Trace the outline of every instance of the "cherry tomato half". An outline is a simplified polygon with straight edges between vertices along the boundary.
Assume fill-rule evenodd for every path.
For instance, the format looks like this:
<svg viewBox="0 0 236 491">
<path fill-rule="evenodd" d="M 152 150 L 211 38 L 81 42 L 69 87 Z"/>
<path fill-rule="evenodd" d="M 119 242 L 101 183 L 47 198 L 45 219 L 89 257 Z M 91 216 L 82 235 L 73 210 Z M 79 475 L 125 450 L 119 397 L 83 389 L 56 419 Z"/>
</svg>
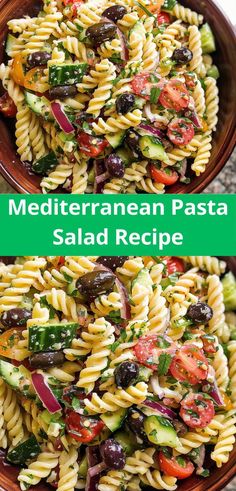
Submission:
<svg viewBox="0 0 236 491">
<path fill-rule="evenodd" d="M 180 80 L 172 79 L 165 85 L 160 95 L 159 100 L 160 104 L 165 108 L 174 110 L 178 112 L 188 107 L 190 98 L 188 91 L 185 85 Z"/>
<path fill-rule="evenodd" d="M 205 334 L 201 337 L 203 344 L 203 349 L 205 353 L 209 354 L 213 354 L 217 352 L 217 346 L 215 337 L 211 335 L 205 335 Z"/>
<path fill-rule="evenodd" d="M 183 260 L 179 258 L 171 256 L 166 256 L 168 257 L 164 257 L 167 267 L 168 276 L 169 275 L 170 275 L 177 272 L 181 273 L 185 271 L 184 264 Z"/>
<path fill-rule="evenodd" d="M 202 350 L 201 350 L 194 345 L 189 344 L 181 347 L 177 352 L 170 366 L 170 371 L 174 378 L 182 382 L 186 381 L 192 385 L 195 385 L 200 382 L 207 378 L 208 368 L 208 362 Z"/>
<path fill-rule="evenodd" d="M 42 82 L 42 81 L 44 74 L 44 68 L 36 67 L 28 71 L 26 75 L 25 74 L 24 84 L 23 84 L 25 88 L 30 90 L 33 91 L 38 92 L 41 94 L 47 91 L 49 87 L 46 83 Z"/>
<path fill-rule="evenodd" d="M 158 15 L 158 25 L 166 24 L 170 24 L 170 15 L 166 12 L 160 12 Z"/>
<path fill-rule="evenodd" d="M 17 112 L 17 110 L 16 106 L 14 102 L 8 94 L 6 91 L 0 98 L 0 112 L 1 112 L 7 117 L 15 117 Z"/>
<path fill-rule="evenodd" d="M 133 348 L 137 359 L 140 363 L 146 366 L 154 371 L 158 369 L 159 359 L 160 354 L 164 353 L 174 355 L 176 351 L 177 347 L 175 343 L 168 340 L 162 336 L 158 336 L 154 334 L 140 338 L 137 344 Z"/>
<path fill-rule="evenodd" d="M 77 441 L 83 443 L 87 443 L 92 441 L 101 431 L 105 427 L 103 421 L 94 418 L 82 416 L 74 411 L 69 410 L 66 414 L 66 425 L 68 433 Z"/>
<path fill-rule="evenodd" d="M 166 474 L 167 475 L 175 477 L 179 479 L 183 479 L 187 478 L 193 474 L 194 470 L 194 466 L 192 462 L 186 457 L 181 455 L 182 456 L 174 457 L 168 456 L 163 452 L 159 452 L 159 462 L 160 470 Z"/>
<path fill-rule="evenodd" d="M 189 393 L 181 402 L 180 416 L 187 425 L 191 428 L 204 428 L 209 425 L 214 417 L 215 413 L 214 405 L 212 400 L 208 399 L 205 394 L 201 394 Z"/>
<path fill-rule="evenodd" d="M 94 158 L 101 154 L 103 151 L 109 144 L 105 139 L 95 137 L 85 132 L 81 132 L 77 134 L 77 139 L 80 149 L 80 151 L 84 154 L 92 158 Z"/>
<path fill-rule="evenodd" d="M 183 118 L 174 118 L 169 124 L 167 133 L 168 137 L 174 145 L 180 146 L 184 146 L 188 144 L 193 138 L 195 133 L 194 131 L 194 127 L 192 123 Z"/>
<path fill-rule="evenodd" d="M 131 83 L 132 89 L 135 94 L 140 96 L 146 99 L 149 99 L 151 90 L 152 84 L 150 81 L 150 73 L 144 72 L 143 73 L 137 74 L 133 79 Z"/>
<path fill-rule="evenodd" d="M 179 176 L 177 172 L 169 168 L 162 169 L 158 169 L 152 164 L 151 163 L 150 170 L 151 176 L 154 181 L 157 182 L 167 185 L 171 185 L 178 181 Z"/>
</svg>

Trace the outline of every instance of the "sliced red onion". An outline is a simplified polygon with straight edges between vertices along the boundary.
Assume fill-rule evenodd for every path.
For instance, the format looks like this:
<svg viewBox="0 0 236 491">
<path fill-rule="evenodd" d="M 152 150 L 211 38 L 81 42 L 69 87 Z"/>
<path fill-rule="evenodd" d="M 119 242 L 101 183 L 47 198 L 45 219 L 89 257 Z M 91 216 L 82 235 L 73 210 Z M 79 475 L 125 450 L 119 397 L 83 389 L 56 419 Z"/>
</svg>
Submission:
<svg viewBox="0 0 236 491">
<path fill-rule="evenodd" d="M 207 385 L 203 385 L 202 390 L 203 388 L 203 392 L 207 392 L 212 398 L 218 406 L 224 406 L 224 402 L 218 387 L 216 382 L 212 383 L 208 383 Z M 204 388 L 207 388 L 207 390 L 204 390 Z"/>
<path fill-rule="evenodd" d="M 178 171 L 181 177 L 185 177 L 185 176 L 187 169 L 187 160 L 185 157 L 182 161 L 181 169 Z"/>
<path fill-rule="evenodd" d="M 159 138 L 159 139 L 163 139 L 165 137 L 164 133 L 160 130 L 149 125 L 148 125 L 141 123 L 137 128 L 137 130 L 141 129 L 142 130 Z"/>
<path fill-rule="evenodd" d="M 96 183 L 99 184 L 103 182 L 109 178 L 110 177 L 108 172 L 106 172 L 104 173 L 99 175 L 95 177 Z"/>
<path fill-rule="evenodd" d="M 52 102 L 51 105 L 51 109 L 54 116 L 59 125 L 62 130 L 63 131 L 68 134 L 74 132 L 74 128 L 72 124 L 64 112 L 60 103 L 56 102 Z"/>
<path fill-rule="evenodd" d="M 195 110 L 192 110 L 188 109 L 184 112 L 184 116 L 189 119 L 193 123 L 196 128 L 202 128 L 202 125 Z"/>
<path fill-rule="evenodd" d="M 129 59 L 129 53 L 126 39 L 124 35 L 118 27 L 117 29 L 117 34 L 119 38 L 121 45 L 122 50 L 121 55 L 121 59 L 124 61 L 128 61 Z"/>
<path fill-rule="evenodd" d="M 165 417 L 169 419 L 176 419 L 177 417 L 176 413 L 169 408 L 155 401 L 153 401 L 146 399 L 142 404 L 152 409 L 158 413 L 160 415 Z"/>
<path fill-rule="evenodd" d="M 46 409 L 51 413 L 55 413 L 62 410 L 62 408 L 50 388 L 47 384 L 42 374 L 38 373 L 33 373 L 32 376 L 32 382 L 35 390 L 38 396 Z"/>
<path fill-rule="evenodd" d="M 205 447 L 205 445 L 201 445 L 198 450 L 198 452 L 196 452 L 196 456 L 191 456 L 191 460 L 196 464 L 198 469 L 202 469 L 205 459 L 206 452 Z"/>
<path fill-rule="evenodd" d="M 92 476 L 91 477 L 90 472 L 89 473 L 90 468 L 98 467 L 96 466 L 100 465 L 101 457 L 99 449 L 99 446 L 93 446 L 91 447 L 87 447 L 86 449 L 86 453 L 88 464 L 88 474 L 87 472 L 85 491 L 97 491 L 97 487 L 99 480 L 100 476 L 98 472 Z"/>
<path fill-rule="evenodd" d="M 98 179 L 100 175 L 104 175 L 105 174 L 105 170 L 104 161 L 102 160 L 98 161 L 95 161 L 94 163 L 95 177 L 94 184 L 94 188 L 93 190 L 94 194 L 101 194 L 103 190 L 103 184 L 105 180 L 102 180 L 98 182 Z"/>
<path fill-rule="evenodd" d="M 131 308 L 129 302 L 128 293 L 125 287 L 118 277 L 117 276 L 115 282 L 119 295 L 120 293 L 121 305 L 122 303 L 121 310 L 121 317 L 122 319 L 127 320 L 131 319 Z M 96 264 L 98 265 L 94 268 L 97 270 L 105 270 L 110 272 L 113 274 L 115 274 L 111 269 L 101 264 Z"/>
<path fill-rule="evenodd" d="M 102 462 L 94 466 L 89 468 L 88 471 L 90 477 L 93 477 L 99 474 L 108 467 L 107 466 L 104 462 Z"/>
</svg>

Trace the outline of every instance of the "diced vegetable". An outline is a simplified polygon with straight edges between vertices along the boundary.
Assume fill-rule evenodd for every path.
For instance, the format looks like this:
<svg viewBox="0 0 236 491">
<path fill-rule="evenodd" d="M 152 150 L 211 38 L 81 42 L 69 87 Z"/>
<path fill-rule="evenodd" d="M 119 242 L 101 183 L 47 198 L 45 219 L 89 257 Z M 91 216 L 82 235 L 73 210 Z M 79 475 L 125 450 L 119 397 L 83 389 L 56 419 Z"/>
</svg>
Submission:
<svg viewBox="0 0 236 491">
<path fill-rule="evenodd" d="M 209 54 L 215 51 L 216 49 L 214 36 L 212 31 L 208 23 L 206 23 L 201 27 L 200 31 L 201 35 L 201 42 L 202 50 L 204 54 Z"/>
<path fill-rule="evenodd" d="M 49 83 L 51 86 L 64 85 L 72 85 L 80 82 L 87 69 L 88 65 L 87 63 L 82 63 L 76 64 L 53 65 L 49 67 Z"/>
<path fill-rule="evenodd" d="M 79 326 L 77 323 L 70 323 L 66 324 L 53 324 L 37 325 L 29 327 L 29 350 L 34 352 L 45 351 L 53 351 L 70 347 L 72 341 L 75 336 L 76 331 Z"/>
<path fill-rule="evenodd" d="M 28 391 L 31 381 L 31 375 L 29 371 L 22 364 L 18 367 L 17 367 L 10 363 L 3 360 L 0 360 L 0 374 L 3 379 L 8 385 L 14 389 L 19 390 L 25 393 L 28 393 Z"/>
<path fill-rule="evenodd" d="M 106 135 L 106 139 L 113 148 L 116 148 L 120 146 L 121 145 L 125 135 L 125 131 L 119 131 L 119 132 L 112 134 L 110 134 Z"/>
<path fill-rule="evenodd" d="M 10 33 L 9 33 L 7 37 L 5 49 L 8 56 L 10 56 L 10 54 L 12 50 L 13 45 L 14 45 L 17 40 L 17 38 Z"/>
<path fill-rule="evenodd" d="M 152 288 L 152 282 L 151 278 L 149 274 L 149 270 L 146 268 L 145 268 L 141 270 L 133 281 L 132 284 L 132 289 L 136 283 L 137 283 L 149 289 Z"/>
<path fill-rule="evenodd" d="M 47 98 L 43 96 L 41 97 L 38 96 L 30 92 L 26 91 L 25 92 L 25 98 L 26 102 L 29 106 L 33 112 L 42 117 L 46 120 L 49 121 L 53 121 L 53 117 L 51 111 L 50 103 Z"/>
<path fill-rule="evenodd" d="M 109 430 L 113 432 L 120 428 L 123 422 L 127 412 L 127 410 L 122 408 L 117 411 L 113 412 L 108 412 L 101 415 L 101 418 Z"/>
<path fill-rule="evenodd" d="M 54 152 L 50 152 L 50 153 L 33 162 L 32 167 L 32 169 L 36 174 L 45 175 L 56 167 L 58 163 L 57 158 Z"/>
<path fill-rule="evenodd" d="M 168 158 L 164 149 L 164 148 L 158 138 L 151 136 L 146 135 L 141 137 L 139 143 L 141 151 L 144 156 L 145 157 L 149 159 L 159 160 L 164 162 L 168 161 Z"/>
<path fill-rule="evenodd" d="M 81 478 L 86 478 L 88 470 L 88 465 L 87 456 L 85 455 L 82 459 L 80 463 L 79 464 L 78 477 Z"/>
<path fill-rule="evenodd" d="M 162 10 L 166 10 L 168 11 L 172 10 L 175 6 L 177 2 L 177 0 L 164 0 L 164 2 L 162 6 Z"/>
<path fill-rule="evenodd" d="M 8 452 L 7 456 L 7 460 L 13 464 L 21 465 L 25 464 L 27 460 L 32 460 L 36 458 L 40 452 L 41 451 L 40 446 L 37 441 L 34 435 Z"/>
<path fill-rule="evenodd" d="M 116 154 L 120 157 L 126 167 L 130 165 L 134 160 L 134 159 L 130 151 L 127 149 L 123 147 L 121 147 L 116 150 Z"/>
<path fill-rule="evenodd" d="M 235 310 L 236 308 L 236 279 L 233 274 L 234 273 L 230 272 L 226 274 L 222 280 L 223 289 L 224 301 L 225 306 L 226 310 Z"/>
<path fill-rule="evenodd" d="M 122 447 L 126 455 L 130 455 L 134 452 L 137 447 L 137 443 L 136 445 L 135 442 L 134 435 L 131 433 L 126 432 L 128 431 L 119 431 L 114 434 L 114 438 Z"/>
<path fill-rule="evenodd" d="M 219 78 L 220 74 L 217 66 L 216 65 L 212 65 L 208 70 L 207 72 L 207 76 L 210 77 L 211 77 L 217 80 Z"/>
<path fill-rule="evenodd" d="M 167 446 L 173 448 L 179 445 L 179 441 L 176 432 L 171 422 L 167 419 L 163 417 L 159 416 L 148 416 L 144 422 L 144 428 L 148 438 L 153 444 L 163 446 Z"/>
</svg>

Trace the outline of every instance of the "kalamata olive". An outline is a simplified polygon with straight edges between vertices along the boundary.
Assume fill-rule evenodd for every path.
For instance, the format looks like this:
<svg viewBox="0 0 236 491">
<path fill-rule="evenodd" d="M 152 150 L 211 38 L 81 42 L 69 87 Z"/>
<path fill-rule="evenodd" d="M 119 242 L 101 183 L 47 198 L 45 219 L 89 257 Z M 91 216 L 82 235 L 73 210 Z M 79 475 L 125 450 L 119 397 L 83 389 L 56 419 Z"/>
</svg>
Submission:
<svg viewBox="0 0 236 491">
<path fill-rule="evenodd" d="M 139 366 L 136 362 L 130 361 L 126 361 L 117 366 L 114 373 L 115 379 L 115 380 L 117 387 L 126 388 L 132 384 L 137 377 L 139 373 Z"/>
<path fill-rule="evenodd" d="M 5 265 L 14 264 L 14 262 L 16 258 L 16 256 L 0 256 L 0 262 L 4 263 Z"/>
<path fill-rule="evenodd" d="M 25 327 L 27 323 L 27 320 L 30 319 L 32 314 L 30 310 L 23 308 L 14 308 L 4 312 L 1 316 L 0 320 L 3 326 L 7 328 L 18 327 Z"/>
<path fill-rule="evenodd" d="M 139 141 L 140 137 L 135 131 L 129 130 L 126 135 L 125 140 L 125 142 L 128 146 L 132 152 L 135 158 L 141 157 L 142 155 L 139 145 Z"/>
<path fill-rule="evenodd" d="M 103 21 L 89 27 L 86 31 L 86 35 L 94 46 L 98 46 L 104 42 L 112 39 L 115 37 L 117 30 L 116 25 L 115 25 L 111 22 L 107 21 Z"/>
<path fill-rule="evenodd" d="M 35 67 L 39 66 L 46 65 L 49 60 L 51 59 L 51 55 L 45 51 L 39 51 L 32 53 L 28 56 L 27 63 L 30 67 Z"/>
<path fill-rule="evenodd" d="M 177 64 L 184 64 L 188 63 L 192 60 L 193 56 L 193 54 L 191 50 L 185 47 L 182 47 L 178 49 L 175 49 L 173 53 L 172 58 Z"/>
<path fill-rule="evenodd" d="M 139 411 L 135 409 L 131 408 L 129 411 L 126 422 L 129 428 L 137 437 L 142 439 L 142 441 L 148 441 L 146 433 L 144 429 L 144 422 L 146 418 L 144 414 Z"/>
<path fill-rule="evenodd" d="M 35 353 L 30 357 L 29 358 L 29 362 L 31 367 L 36 369 L 39 368 L 47 368 L 49 367 L 62 365 L 65 360 L 64 352 L 60 351 L 53 351 L 51 352 L 45 352 Z"/>
<path fill-rule="evenodd" d="M 184 422 L 177 419 L 174 419 L 172 422 L 175 429 L 177 433 L 180 437 L 185 435 L 188 431 L 188 427 L 187 426 Z"/>
<path fill-rule="evenodd" d="M 198 302 L 190 305 L 187 311 L 187 317 L 191 319 L 194 323 L 200 323 L 198 324 L 204 323 L 204 324 L 210 321 L 213 316 L 213 311 L 211 307 L 207 304 L 202 302 Z"/>
<path fill-rule="evenodd" d="M 114 439 L 110 438 L 103 443 L 100 450 L 104 463 L 111 469 L 115 469 L 120 470 L 124 468 L 125 464 L 125 454 L 123 449 L 121 445 Z"/>
<path fill-rule="evenodd" d="M 133 107 L 135 103 L 135 98 L 134 94 L 130 93 L 126 92 L 128 93 L 124 93 L 118 96 L 116 100 L 116 108 L 117 112 L 121 114 L 125 114 L 129 112 Z"/>
<path fill-rule="evenodd" d="M 50 99 L 63 99 L 67 97 L 72 97 L 76 95 L 77 94 L 77 90 L 76 85 L 66 85 L 62 86 L 57 86 L 53 87 L 48 91 Z"/>
<path fill-rule="evenodd" d="M 107 18 L 113 21 L 113 22 L 117 22 L 118 20 L 122 19 L 127 12 L 127 10 L 124 6 L 120 5 L 114 5 L 110 7 L 109 7 L 103 12 L 102 16 Z"/>
<path fill-rule="evenodd" d="M 123 162 L 121 158 L 116 154 L 110 154 L 105 160 L 105 165 L 107 170 L 111 177 L 115 177 L 122 178 L 124 175 L 125 171 L 125 167 Z"/>
<path fill-rule="evenodd" d="M 77 289 L 79 290 L 81 294 L 89 297 L 92 296 L 97 296 L 108 291 L 112 289 L 116 278 L 112 272 L 106 271 L 93 271 L 82 276 L 77 280 L 76 285 Z"/>
<path fill-rule="evenodd" d="M 128 258 L 128 256 L 100 256 L 96 261 L 96 262 L 105 266 L 114 271 L 117 269 L 115 268 L 121 267 Z"/>
</svg>

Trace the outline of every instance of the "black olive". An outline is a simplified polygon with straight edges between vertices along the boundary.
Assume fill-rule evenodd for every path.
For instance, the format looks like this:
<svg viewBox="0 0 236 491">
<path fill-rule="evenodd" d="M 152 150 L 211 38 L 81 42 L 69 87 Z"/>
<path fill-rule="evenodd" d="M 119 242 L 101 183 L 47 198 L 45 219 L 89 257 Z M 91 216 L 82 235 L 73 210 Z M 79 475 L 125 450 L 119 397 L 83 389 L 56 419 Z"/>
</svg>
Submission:
<svg viewBox="0 0 236 491">
<path fill-rule="evenodd" d="M 86 31 L 86 35 L 94 46 L 98 46 L 104 42 L 112 39 L 115 37 L 117 30 L 117 26 L 112 23 L 108 21 L 103 21 L 101 22 L 93 25 L 89 27 Z"/>
<path fill-rule="evenodd" d="M 193 55 L 192 51 L 185 47 L 182 47 L 178 49 L 175 49 L 173 53 L 172 58 L 177 64 L 184 64 L 188 63 L 192 60 L 193 56 Z"/>
<path fill-rule="evenodd" d="M 111 290 L 115 282 L 116 277 L 112 272 L 106 271 L 92 271 L 94 272 L 87 273 L 79 278 L 76 283 L 76 286 L 80 293 L 86 297 L 97 296 L 110 290 Z"/>
<path fill-rule="evenodd" d="M 27 59 L 27 64 L 31 67 L 35 67 L 39 66 L 46 65 L 49 60 L 51 59 L 51 55 L 45 51 L 39 51 L 30 54 Z"/>
<path fill-rule="evenodd" d="M 122 178 L 124 175 L 125 171 L 125 167 L 123 162 L 121 158 L 116 154 L 110 154 L 105 160 L 105 165 L 108 172 L 111 177 L 115 177 Z"/>
<path fill-rule="evenodd" d="M 110 7 L 109 7 L 103 12 L 102 16 L 107 18 L 113 21 L 113 22 L 117 22 L 118 20 L 122 19 L 127 12 L 127 10 L 124 6 L 120 5 L 114 5 Z"/>
<path fill-rule="evenodd" d="M 142 154 L 139 145 L 139 141 L 140 137 L 135 131 L 129 130 L 126 135 L 125 140 L 125 142 L 128 146 L 132 152 L 135 158 L 142 157 Z"/>
<path fill-rule="evenodd" d="M 128 256 L 100 256 L 96 261 L 96 262 L 105 266 L 114 271 L 117 269 L 115 268 L 121 267 L 128 258 Z"/>
<path fill-rule="evenodd" d="M 5 265 L 14 264 L 16 257 L 17 256 L 0 256 L 0 262 L 4 263 Z"/>
<path fill-rule="evenodd" d="M 36 369 L 39 368 L 45 368 L 62 365 L 65 360 L 64 352 L 60 351 L 53 351 L 51 352 L 46 352 L 36 353 L 29 357 L 29 362 L 31 367 Z"/>
<path fill-rule="evenodd" d="M 149 440 L 148 439 L 146 433 L 144 429 L 144 422 L 146 418 L 144 414 L 137 410 L 132 408 L 130 408 L 128 414 L 126 422 L 129 428 L 137 437 L 143 439 L 141 440 L 145 442 Z"/>
<path fill-rule="evenodd" d="M 131 385 L 138 376 L 139 372 L 139 365 L 135 362 L 129 361 L 127 361 L 120 364 L 120 365 L 116 367 L 114 374 L 117 387 L 126 388 Z"/>
<path fill-rule="evenodd" d="M 77 94 L 77 90 L 76 85 L 66 85 L 62 86 L 57 86 L 53 87 L 48 91 L 50 99 L 63 99 L 70 96 L 71 97 L 75 96 Z"/>
<path fill-rule="evenodd" d="M 125 464 L 125 454 L 123 449 L 121 445 L 116 440 L 111 438 L 107 440 L 101 445 L 101 449 L 100 449 L 103 460 L 106 465 L 111 469 L 115 469 L 120 470 L 124 468 Z"/>
<path fill-rule="evenodd" d="M 23 308 L 14 308 L 4 312 L 1 316 L 0 320 L 3 326 L 7 328 L 18 327 L 25 327 L 27 323 L 27 320 L 30 319 L 32 314 L 30 310 Z"/>
<path fill-rule="evenodd" d="M 130 93 L 126 92 L 128 93 L 124 93 L 118 96 L 116 102 L 116 108 L 117 112 L 121 114 L 125 114 L 129 112 L 133 107 L 135 103 L 135 98 L 134 94 Z"/>
<path fill-rule="evenodd" d="M 211 307 L 207 304 L 202 302 L 198 302 L 190 305 L 187 311 L 187 317 L 189 318 L 195 323 L 199 324 L 204 323 L 204 324 L 210 321 L 213 316 L 213 311 Z"/>
</svg>

